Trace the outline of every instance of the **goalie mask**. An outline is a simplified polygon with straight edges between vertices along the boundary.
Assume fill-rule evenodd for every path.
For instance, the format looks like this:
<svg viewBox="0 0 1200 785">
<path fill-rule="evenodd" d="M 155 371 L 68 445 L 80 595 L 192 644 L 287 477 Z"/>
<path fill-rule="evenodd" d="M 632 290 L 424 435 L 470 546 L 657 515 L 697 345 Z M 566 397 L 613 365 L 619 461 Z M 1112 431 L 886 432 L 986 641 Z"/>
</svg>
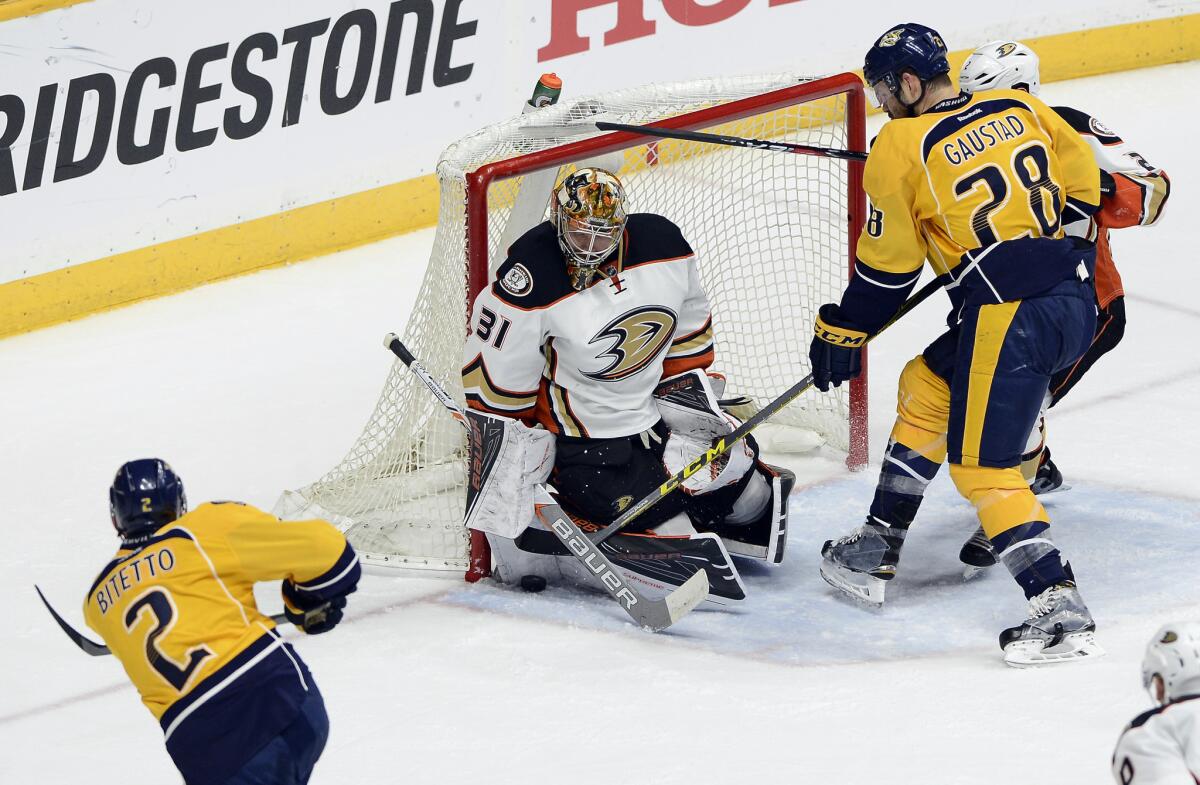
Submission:
<svg viewBox="0 0 1200 785">
<path fill-rule="evenodd" d="M 616 176 L 602 169 L 588 167 L 580 169 L 567 177 L 553 189 L 550 202 L 550 219 L 557 231 L 558 242 L 567 264 L 567 272 L 572 287 L 578 291 L 587 287 L 603 262 L 610 256 L 620 243 L 627 217 L 625 210 L 626 193 L 623 186 Z"/>
</svg>

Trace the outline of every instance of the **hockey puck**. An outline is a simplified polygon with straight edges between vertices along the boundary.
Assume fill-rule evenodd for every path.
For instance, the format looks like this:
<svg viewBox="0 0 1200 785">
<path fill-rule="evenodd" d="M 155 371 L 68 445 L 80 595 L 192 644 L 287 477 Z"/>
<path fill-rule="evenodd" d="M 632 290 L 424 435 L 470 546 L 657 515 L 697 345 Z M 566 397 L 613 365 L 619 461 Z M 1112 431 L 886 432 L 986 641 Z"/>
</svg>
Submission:
<svg viewBox="0 0 1200 785">
<path fill-rule="evenodd" d="M 543 591 L 546 587 L 547 583 L 545 578 L 537 575 L 525 575 L 520 580 L 520 584 L 523 590 L 535 593 Z"/>
</svg>

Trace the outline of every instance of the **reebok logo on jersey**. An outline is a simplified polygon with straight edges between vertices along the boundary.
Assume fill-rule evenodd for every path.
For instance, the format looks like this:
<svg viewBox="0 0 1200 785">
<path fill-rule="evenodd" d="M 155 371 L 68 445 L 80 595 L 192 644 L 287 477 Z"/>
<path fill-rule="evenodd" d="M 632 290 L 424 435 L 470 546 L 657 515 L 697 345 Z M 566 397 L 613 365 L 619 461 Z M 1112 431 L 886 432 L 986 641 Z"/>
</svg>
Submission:
<svg viewBox="0 0 1200 785">
<path fill-rule="evenodd" d="M 677 321 L 676 314 L 669 309 L 659 306 L 644 306 L 624 313 L 609 323 L 590 340 L 589 344 L 608 342 L 609 348 L 598 355 L 596 359 L 611 358 L 611 362 L 599 371 L 583 372 L 588 378 L 607 382 L 618 381 L 634 375 L 646 368 L 669 346 Z"/>
</svg>

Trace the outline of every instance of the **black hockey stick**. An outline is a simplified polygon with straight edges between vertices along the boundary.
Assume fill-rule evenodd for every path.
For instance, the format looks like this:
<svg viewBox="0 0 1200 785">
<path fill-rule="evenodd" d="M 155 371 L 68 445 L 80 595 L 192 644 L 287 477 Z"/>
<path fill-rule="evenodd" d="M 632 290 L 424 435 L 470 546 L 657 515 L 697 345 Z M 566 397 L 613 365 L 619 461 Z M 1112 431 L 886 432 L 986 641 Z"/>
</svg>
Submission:
<svg viewBox="0 0 1200 785">
<path fill-rule="evenodd" d="M 66 621 L 60 615 L 47 600 L 39 587 L 35 583 L 35 589 L 46 608 L 67 636 L 83 651 L 92 656 L 103 656 L 111 654 L 111 650 L 105 645 L 91 640 L 76 630 Z M 280 623 L 287 621 L 286 615 L 281 613 L 270 616 L 273 621 Z"/>
<path fill-rule="evenodd" d="M 665 629 L 688 613 L 709 595 L 708 574 L 702 569 L 698 570 L 680 586 L 661 599 L 649 599 L 641 594 L 582 531 L 542 487 L 539 491 L 535 509 L 536 513 L 570 553 L 579 560 L 597 577 L 607 593 L 621 606 L 640 627 L 655 632 Z M 455 419 L 469 429 L 469 422 L 459 406 L 411 353 L 393 332 L 384 337 L 384 345 L 391 351 L 418 377 Z"/>
<path fill-rule="evenodd" d="M 595 122 L 596 128 L 602 131 L 620 131 L 646 136 L 668 138 L 777 152 L 784 152 L 853 161 L 866 161 L 867 153 L 842 149 L 737 137 L 703 132 L 664 128 L 650 125 L 634 125 L 606 122 Z"/>
<path fill-rule="evenodd" d="M 64 632 L 81 650 L 92 656 L 102 656 L 111 654 L 110 648 L 102 644 L 94 642 L 77 631 L 57 613 L 45 597 L 39 587 L 35 583 L 35 589 L 46 608 Z"/>
<path fill-rule="evenodd" d="M 717 440 L 713 446 L 692 461 L 649 494 L 634 504 L 613 522 L 592 537 L 593 544 L 601 544 L 664 497 L 678 488 L 682 482 L 710 464 L 765 421 L 776 414 L 813 385 L 814 378 L 811 373 L 766 405 L 729 434 Z M 871 341 L 935 292 L 942 287 L 941 278 L 935 278 L 907 300 L 890 320 L 873 335 L 868 337 L 867 342 Z"/>
</svg>

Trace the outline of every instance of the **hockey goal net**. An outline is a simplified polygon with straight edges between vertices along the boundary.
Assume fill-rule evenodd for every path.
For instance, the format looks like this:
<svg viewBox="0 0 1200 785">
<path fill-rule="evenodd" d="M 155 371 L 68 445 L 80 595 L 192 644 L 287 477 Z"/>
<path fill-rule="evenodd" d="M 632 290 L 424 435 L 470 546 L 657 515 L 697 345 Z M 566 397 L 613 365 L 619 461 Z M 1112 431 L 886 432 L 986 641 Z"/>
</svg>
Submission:
<svg viewBox="0 0 1200 785">
<path fill-rule="evenodd" d="M 595 121 L 663 126 L 837 148 L 866 149 L 862 83 L 851 73 L 818 80 L 782 74 L 655 85 L 562 102 L 485 128 L 449 146 L 438 163 L 441 208 L 432 251 L 412 316 L 401 338 L 415 355 L 462 404 L 461 361 L 471 302 L 502 260 L 509 243 L 544 218 L 551 184 L 572 167 L 588 164 L 617 170 L 627 188 L 631 211 L 660 213 L 679 225 L 698 255 L 703 282 L 712 304 L 717 370 L 729 380 L 725 396 L 745 395 L 761 406 L 809 373 L 807 350 L 816 308 L 839 297 L 852 268 L 855 241 L 865 213 L 860 164 L 826 158 L 597 132 Z M 283 494 L 275 510 L 282 518 L 323 517 L 341 527 L 369 566 L 464 572 L 470 580 L 486 575 L 491 565 L 485 539 L 464 529 L 465 434 L 401 362 L 394 364 L 367 427 L 342 462 L 310 486 Z M 865 381 L 824 394 L 811 390 L 775 419 L 803 436 L 800 441 L 846 451 L 851 466 L 866 462 Z"/>
</svg>

